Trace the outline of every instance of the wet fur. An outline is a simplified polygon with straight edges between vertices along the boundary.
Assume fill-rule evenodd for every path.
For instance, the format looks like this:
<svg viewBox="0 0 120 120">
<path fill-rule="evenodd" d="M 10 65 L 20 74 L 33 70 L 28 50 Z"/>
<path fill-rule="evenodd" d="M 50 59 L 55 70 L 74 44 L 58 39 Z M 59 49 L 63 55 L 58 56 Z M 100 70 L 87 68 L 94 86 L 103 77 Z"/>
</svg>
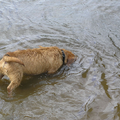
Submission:
<svg viewBox="0 0 120 120">
<path fill-rule="evenodd" d="M 60 49 L 57 47 L 44 47 L 40 46 L 40 48 L 30 49 L 24 50 L 20 50 L 13 52 L 9 52 L 3 56 L 3 57 L 0 61 L 0 79 L 5 75 L 9 77 L 10 81 L 10 83 L 8 87 L 7 88 L 8 94 L 12 95 L 12 91 L 20 85 L 23 75 L 24 74 L 38 75 L 39 74 L 48 72 L 46 73 L 50 74 L 55 73 L 63 64 L 63 58 L 61 49 Z M 64 51 L 65 55 L 65 59 L 64 64 L 66 64 L 68 65 L 73 63 L 76 59 L 75 55 L 71 52 L 67 50 L 63 49 L 62 50 Z"/>
</svg>

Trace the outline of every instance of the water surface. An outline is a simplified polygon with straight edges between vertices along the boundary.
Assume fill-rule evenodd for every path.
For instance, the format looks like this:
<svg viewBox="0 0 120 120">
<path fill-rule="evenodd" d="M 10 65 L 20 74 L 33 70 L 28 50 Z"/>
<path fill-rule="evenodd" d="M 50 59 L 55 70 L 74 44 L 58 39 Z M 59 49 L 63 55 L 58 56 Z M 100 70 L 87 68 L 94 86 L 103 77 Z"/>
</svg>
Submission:
<svg viewBox="0 0 120 120">
<path fill-rule="evenodd" d="M 20 86 L 15 90 L 13 94 L 13 98 L 8 97 L 6 89 L 9 83 L 9 79 L 5 76 L 0 82 L 0 119 L 3 120 L 69 120 L 120 120 L 120 60 L 120 13 L 120 0 L 69 0 L 15 0 L 8 0 L 4 1 L 0 0 L 0 59 L 7 52 L 16 50 L 20 49 L 37 48 L 39 45 L 44 46 L 56 46 L 67 49 L 71 51 L 78 56 L 77 60 L 71 67 L 63 66 L 55 75 L 48 75 L 44 74 L 36 76 L 25 76 Z"/>
</svg>

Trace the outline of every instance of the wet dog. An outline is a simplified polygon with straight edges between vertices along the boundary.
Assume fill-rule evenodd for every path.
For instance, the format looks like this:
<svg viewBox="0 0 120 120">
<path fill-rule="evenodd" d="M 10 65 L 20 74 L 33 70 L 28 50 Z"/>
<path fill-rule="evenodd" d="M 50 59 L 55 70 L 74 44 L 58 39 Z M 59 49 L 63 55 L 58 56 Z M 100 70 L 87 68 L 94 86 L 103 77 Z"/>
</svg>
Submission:
<svg viewBox="0 0 120 120">
<path fill-rule="evenodd" d="M 12 91 L 20 85 L 23 75 L 24 74 L 37 75 L 43 73 L 53 74 L 54 73 L 64 64 L 70 65 L 71 64 L 76 60 L 76 56 L 71 52 L 67 50 L 63 49 L 59 49 L 58 47 L 44 47 L 40 46 L 40 48 L 31 49 L 23 50 L 18 50 L 14 52 L 10 52 L 6 53 L 0 61 L 0 79 L 5 75 L 9 77 L 10 81 L 10 83 L 7 88 L 7 91 L 9 95 L 12 95 Z"/>
</svg>

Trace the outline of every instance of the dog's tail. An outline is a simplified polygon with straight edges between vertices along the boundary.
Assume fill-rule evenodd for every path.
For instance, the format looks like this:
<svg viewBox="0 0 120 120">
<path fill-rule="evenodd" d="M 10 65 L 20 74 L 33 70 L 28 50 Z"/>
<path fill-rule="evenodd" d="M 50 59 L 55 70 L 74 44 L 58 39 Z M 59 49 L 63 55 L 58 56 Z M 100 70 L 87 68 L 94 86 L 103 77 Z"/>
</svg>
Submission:
<svg viewBox="0 0 120 120">
<path fill-rule="evenodd" d="M 20 64 L 24 66 L 24 63 L 19 59 L 15 57 L 8 56 L 4 56 L 3 59 L 5 62 L 15 62 Z"/>
</svg>

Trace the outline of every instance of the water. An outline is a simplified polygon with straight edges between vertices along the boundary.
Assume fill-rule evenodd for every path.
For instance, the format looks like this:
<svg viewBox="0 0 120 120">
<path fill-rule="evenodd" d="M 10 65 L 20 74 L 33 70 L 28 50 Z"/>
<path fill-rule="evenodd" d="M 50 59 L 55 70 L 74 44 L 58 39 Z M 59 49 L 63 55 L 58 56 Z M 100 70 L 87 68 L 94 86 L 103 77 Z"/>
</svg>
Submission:
<svg viewBox="0 0 120 120">
<path fill-rule="evenodd" d="M 7 51 L 14 51 L 19 49 L 36 48 L 40 45 L 43 46 L 56 46 L 67 49 L 71 51 L 78 56 L 77 60 L 71 67 L 63 66 L 55 75 L 48 75 L 44 74 L 36 76 L 25 76 L 20 86 L 15 90 L 13 94 L 13 98 L 8 97 L 6 89 L 9 83 L 9 79 L 5 76 L 0 82 L 0 119 L 3 120 L 69 120 L 120 120 L 120 59 L 120 46 L 120 1 L 118 0 L 56 0 L 15 0 L 17 1 L 9 0 L 4 1 L 0 0 L 0 59 Z"/>
</svg>

